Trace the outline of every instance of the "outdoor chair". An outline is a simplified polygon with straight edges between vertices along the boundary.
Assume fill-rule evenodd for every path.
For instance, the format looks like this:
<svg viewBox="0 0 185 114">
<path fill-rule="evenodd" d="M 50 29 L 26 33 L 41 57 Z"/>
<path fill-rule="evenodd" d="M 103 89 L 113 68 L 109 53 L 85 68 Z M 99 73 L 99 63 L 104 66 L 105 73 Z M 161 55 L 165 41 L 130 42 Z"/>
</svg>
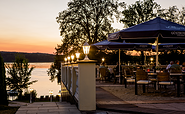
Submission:
<svg viewBox="0 0 185 114">
<path fill-rule="evenodd" d="M 148 87 L 151 82 L 148 77 L 147 71 L 146 73 L 144 70 L 140 69 L 139 68 L 136 72 L 136 84 L 139 85 L 143 85 L 143 93 L 145 93 L 145 85 L 147 85 L 147 93 L 148 91 Z"/>
<path fill-rule="evenodd" d="M 113 69 L 114 75 L 114 79 L 113 83 L 115 84 L 117 81 L 118 78 L 118 81 L 120 77 L 119 72 L 117 72 L 115 68 Z"/>
<path fill-rule="evenodd" d="M 105 68 L 99 68 L 100 74 L 100 81 L 104 81 L 102 80 L 106 81 L 107 79 L 106 78 L 110 77 L 108 75 L 108 71 L 107 70 L 109 69 Z"/>
<path fill-rule="evenodd" d="M 133 72 L 132 69 L 126 68 L 124 70 L 124 77 L 125 89 L 127 87 L 127 83 L 134 83 L 135 81 L 135 77 Z"/>
<path fill-rule="evenodd" d="M 174 68 L 170 68 L 169 71 L 171 73 L 182 73 L 182 71 L 178 70 L 177 70 Z M 177 78 L 175 77 L 170 77 L 170 81 L 171 79 L 175 84 L 177 82 Z M 182 79 L 181 81 L 182 77 L 181 77 L 180 76 L 181 80 L 180 78 L 180 82 L 182 82 Z"/>
<path fill-rule="evenodd" d="M 159 72 L 161 73 L 157 73 L 157 80 L 158 88 L 160 85 L 160 88 L 162 84 L 163 85 L 166 87 L 168 85 L 174 85 L 175 89 L 176 89 L 174 82 L 172 81 L 171 80 L 169 72 Z"/>
</svg>

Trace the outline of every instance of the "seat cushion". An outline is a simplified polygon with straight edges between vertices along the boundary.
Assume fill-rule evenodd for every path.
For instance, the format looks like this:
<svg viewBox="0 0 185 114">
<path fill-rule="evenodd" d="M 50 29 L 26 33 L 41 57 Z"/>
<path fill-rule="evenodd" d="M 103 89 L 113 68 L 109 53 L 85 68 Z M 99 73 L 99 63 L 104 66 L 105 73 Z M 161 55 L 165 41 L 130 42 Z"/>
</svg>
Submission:
<svg viewBox="0 0 185 114">
<path fill-rule="evenodd" d="M 173 82 L 167 81 L 162 81 L 158 83 L 161 85 L 169 85 L 173 84 Z"/>
<path fill-rule="evenodd" d="M 135 79 L 127 79 L 127 82 L 135 82 Z"/>
<path fill-rule="evenodd" d="M 145 80 L 139 80 L 138 82 L 137 80 L 137 84 L 147 84 L 151 83 L 151 81 Z"/>
<path fill-rule="evenodd" d="M 155 78 L 150 78 L 150 81 L 157 81 L 157 79 Z"/>
</svg>

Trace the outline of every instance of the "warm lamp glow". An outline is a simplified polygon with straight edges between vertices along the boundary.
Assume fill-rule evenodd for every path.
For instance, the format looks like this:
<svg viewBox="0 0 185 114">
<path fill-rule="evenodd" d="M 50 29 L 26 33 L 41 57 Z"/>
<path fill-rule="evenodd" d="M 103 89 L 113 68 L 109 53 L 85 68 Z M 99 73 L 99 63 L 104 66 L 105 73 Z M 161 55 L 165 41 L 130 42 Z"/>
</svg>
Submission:
<svg viewBox="0 0 185 114">
<path fill-rule="evenodd" d="M 151 56 L 150 60 L 153 61 L 153 58 Z"/>
<path fill-rule="evenodd" d="M 49 94 L 53 95 L 51 94 L 53 94 L 53 90 L 49 90 Z"/>
<path fill-rule="evenodd" d="M 79 61 L 80 53 L 78 51 L 76 54 L 77 61 Z"/>
<path fill-rule="evenodd" d="M 67 61 L 67 58 L 66 57 L 64 59 L 66 65 Z"/>
<path fill-rule="evenodd" d="M 102 58 L 102 62 L 106 61 L 104 60 L 106 59 Z"/>
<path fill-rule="evenodd" d="M 33 88 L 30 88 L 30 92 L 34 91 L 33 90 Z"/>
<path fill-rule="evenodd" d="M 71 55 L 71 57 L 72 61 L 70 62 L 74 62 L 73 59 L 74 59 L 74 55 Z"/>
<path fill-rule="evenodd" d="M 88 56 L 87 55 L 89 54 L 90 46 L 86 41 L 83 46 L 83 49 L 85 56 L 84 60 L 89 60 Z"/>
<path fill-rule="evenodd" d="M 68 59 L 68 63 L 70 63 L 70 56 L 68 56 L 67 59 Z"/>
</svg>

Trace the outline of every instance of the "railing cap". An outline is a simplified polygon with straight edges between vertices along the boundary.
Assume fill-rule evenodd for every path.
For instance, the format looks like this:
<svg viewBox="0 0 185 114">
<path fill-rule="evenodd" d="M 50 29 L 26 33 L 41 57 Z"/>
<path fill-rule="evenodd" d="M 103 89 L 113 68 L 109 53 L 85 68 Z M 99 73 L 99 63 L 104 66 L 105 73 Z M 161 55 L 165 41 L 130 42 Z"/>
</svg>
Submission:
<svg viewBox="0 0 185 114">
<path fill-rule="evenodd" d="M 98 61 L 96 60 L 81 60 L 77 61 L 77 63 L 96 63 Z"/>
</svg>

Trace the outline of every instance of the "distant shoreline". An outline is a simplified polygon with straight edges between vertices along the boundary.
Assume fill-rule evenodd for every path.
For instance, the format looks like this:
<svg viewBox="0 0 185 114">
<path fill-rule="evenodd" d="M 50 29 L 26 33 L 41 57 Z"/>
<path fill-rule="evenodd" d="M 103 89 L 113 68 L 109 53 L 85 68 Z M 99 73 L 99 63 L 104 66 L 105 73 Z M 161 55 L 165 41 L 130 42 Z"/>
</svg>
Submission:
<svg viewBox="0 0 185 114">
<path fill-rule="evenodd" d="M 43 63 L 50 62 L 54 62 L 54 57 L 56 56 L 52 54 L 40 53 L 29 53 L 15 52 L 8 52 L 0 51 L 0 53 L 3 58 L 4 62 L 14 62 L 15 60 L 15 56 L 18 54 L 24 55 L 27 60 L 28 58 L 29 63 Z"/>
<path fill-rule="evenodd" d="M 29 67 L 42 68 L 50 68 L 50 67 L 53 62 L 29 62 Z M 5 64 L 12 64 L 14 62 L 5 62 Z"/>
</svg>

